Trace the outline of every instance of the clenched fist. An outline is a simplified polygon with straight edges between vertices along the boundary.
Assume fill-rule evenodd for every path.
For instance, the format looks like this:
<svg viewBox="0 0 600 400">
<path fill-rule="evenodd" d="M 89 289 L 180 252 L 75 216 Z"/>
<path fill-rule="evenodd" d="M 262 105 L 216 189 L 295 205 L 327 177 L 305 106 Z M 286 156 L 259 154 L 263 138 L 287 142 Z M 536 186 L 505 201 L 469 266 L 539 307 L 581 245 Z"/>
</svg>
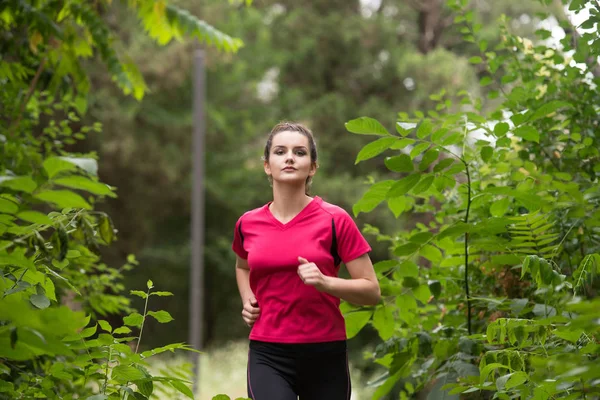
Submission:
<svg viewBox="0 0 600 400">
<path fill-rule="evenodd" d="M 315 263 L 310 262 L 302 257 L 298 257 L 299 265 L 297 272 L 300 277 L 305 284 L 315 287 L 318 291 L 325 291 L 327 287 L 329 277 L 323 274 Z"/>
<path fill-rule="evenodd" d="M 258 306 L 258 303 L 255 297 L 251 297 L 247 299 L 243 306 L 242 314 L 242 318 L 248 327 L 252 327 L 254 324 L 260 313 L 260 310 Z"/>
</svg>

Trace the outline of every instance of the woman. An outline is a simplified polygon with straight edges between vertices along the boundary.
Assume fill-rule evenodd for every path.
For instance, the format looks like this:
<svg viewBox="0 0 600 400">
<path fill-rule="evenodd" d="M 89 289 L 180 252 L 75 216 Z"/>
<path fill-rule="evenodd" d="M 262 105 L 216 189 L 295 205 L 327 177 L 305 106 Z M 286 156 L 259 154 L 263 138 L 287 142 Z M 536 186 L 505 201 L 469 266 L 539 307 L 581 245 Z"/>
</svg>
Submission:
<svg viewBox="0 0 600 400">
<path fill-rule="evenodd" d="M 237 221 L 232 248 L 237 255 L 236 278 L 243 305 L 242 318 L 251 329 L 248 362 L 248 395 L 254 400 L 344 400 L 350 399 L 351 388 L 347 360 L 345 323 L 339 309 L 340 298 L 357 305 L 374 305 L 380 300 L 380 289 L 368 253 L 371 249 L 348 214 L 341 208 L 325 202 L 317 196 L 308 197 L 310 183 L 317 170 L 317 151 L 312 132 L 303 125 L 295 123 L 282 123 L 275 126 L 268 137 L 264 153 L 264 170 L 272 184 L 273 200 L 264 206 L 246 213 Z M 337 278 L 340 262 L 344 262 L 352 279 Z"/>
</svg>

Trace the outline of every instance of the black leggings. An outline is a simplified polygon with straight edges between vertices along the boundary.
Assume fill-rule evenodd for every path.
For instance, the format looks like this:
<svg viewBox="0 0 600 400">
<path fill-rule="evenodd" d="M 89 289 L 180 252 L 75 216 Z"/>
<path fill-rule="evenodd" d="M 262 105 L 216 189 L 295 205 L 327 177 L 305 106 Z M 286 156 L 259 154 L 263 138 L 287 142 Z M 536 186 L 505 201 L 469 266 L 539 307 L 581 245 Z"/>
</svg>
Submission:
<svg viewBox="0 0 600 400">
<path fill-rule="evenodd" d="M 342 341 L 324 343 L 304 344 L 285 344 L 251 341 L 249 348 L 247 377 L 248 387 L 248 396 L 253 400 L 295 400 L 299 398 L 303 400 L 350 400 L 351 386 L 347 359 L 346 342 Z"/>
</svg>

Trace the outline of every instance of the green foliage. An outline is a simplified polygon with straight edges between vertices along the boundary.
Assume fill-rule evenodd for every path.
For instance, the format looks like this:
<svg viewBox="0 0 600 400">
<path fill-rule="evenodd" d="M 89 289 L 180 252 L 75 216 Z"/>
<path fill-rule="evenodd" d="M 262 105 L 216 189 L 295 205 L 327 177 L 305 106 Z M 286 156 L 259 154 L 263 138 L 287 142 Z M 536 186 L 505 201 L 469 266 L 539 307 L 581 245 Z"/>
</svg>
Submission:
<svg viewBox="0 0 600 400">
<path fill-rule="evenodd" d="M 149 300 L 172 295 L 165 291 L 153 291 L 153 283 L 148 280 L 147 291 L 131 291 L 145 300 L 143 315 L 135 312 L 124 293 L 123 274 L 139 263 L 132 255 L 120 269 L 100 262 L 101 248 L 115 242 L 117 233 L 110 215 L 95 208 L 107 198 L 116 198 L 115 188 L 101 182 L 98 176 L 98 159 L 95 152 L 79 153 L 73 150 L 90 135 L 102 131 L 101 123 L 86 125 L 80 120 L 87 108 L 88 77 L 83 67 L 84 60 L 97 53 L 122 91 L 140 99 L 146 87 L 135 65 L 122 61 L 109 25 L 102 17 L 112 2 L 63 1 L 14 1 L 0 4 L 0 49 L 1 114 L 0 123 L 0 262 L 0 391 L 2 398 L 27 398 L 148 399 L 156 386 L 167 386 L 193 399 L 189 381 L 175 376 L 150 375 L 147 368 L 150 357 L 177 350 L 196 351 L 181 342 L 145 351 L 138 349 L 148 317 L 159 323 L 169 323 L 173 317 L 165 310 L 149 310 Z M 153 28 L 152 35 L 180 37 L 185 34 L 226 50 L 235 52 L 242 43 L 224 34 L 188 13 L 165 2 L 130 2 L 139 9 L 142 22 L 162 22 Z M 147 10 L 149 4 L 155 6 L 151 12 Z M 119 316 L 125 314 L 121 324 Z"/>
<path fill-rule="evenodd" d="M 600 326 L 597 319 L 598 263 L 600 259 L 600 215 L 598 206 L 600 163 L 597 116 L 600 99 L 598 61 L 600 38 L 597 32 L 580 34 L 569 30 L 559 49 L 518 36 L 508 29 L 510 19 L 501 19 L 501 40 L 491 49 L 464 2 L 450 1 L 458 22 L 463 23 L 464 42 L 477 46 L 482 53 L 468 61 L 481 66 L 481 85 L 491 103 L 465 92 L 459 93 L 459 104 L 454 104 L 444 90 L 431 96 L 437 104 L 435 111 L 398 114 L 397 135 L 388 135 L 369 144 L 360 152 L 356 162 L 388 152 L 385 165 L 390 171 L 383 181 L 375 182 L 354 207 L 354 213 L 370 212 L 384 202 L 396 218 L 404 214 L 413 218 L 410 224 L 388 235 L 372 225 L 366 230 L 388 244 L 393 258 L 375 264 L 384 300 L 373 310 L 346 310 L 347 328 L 354 334 L 370 322 L 383 341 L 370 358 L 387 370 L 374 384 L 378 387 L 373 399 L 379 399 L 395 388 L 403 399 L 428 388 L 430 395 L 471 398 L 597 398 Z M 376 120 L 364 117 L 348 122 L 347 129 L 356 134 L 387 132 Z M 592 13 L 584 25 L 592 26 L 600 14 L 597 3 L 588 3 Z M 585 2 L 568 2 L 571 10 L 581 11 Z M 584 67 L 570 64 L 569 51 Z"/>
</svg>

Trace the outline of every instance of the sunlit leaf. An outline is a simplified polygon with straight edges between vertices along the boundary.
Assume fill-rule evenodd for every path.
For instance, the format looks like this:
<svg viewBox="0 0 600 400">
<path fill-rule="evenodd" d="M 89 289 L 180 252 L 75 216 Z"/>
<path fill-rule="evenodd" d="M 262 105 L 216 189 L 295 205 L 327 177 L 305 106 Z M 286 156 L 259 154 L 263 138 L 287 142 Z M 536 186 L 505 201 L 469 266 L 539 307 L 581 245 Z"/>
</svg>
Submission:
<svg viewBox="0 0 600 400">
<path fill-rule="evenodd" d="M 378 121 L 372 118 L 366 117 L 361 117 L 356 119 L 349 121 L 345 124 L 346 129 L 350 132 L 358 134 L 374 135 L 385 136 L 390 135 L 386 128 Z"/>
</svg>

